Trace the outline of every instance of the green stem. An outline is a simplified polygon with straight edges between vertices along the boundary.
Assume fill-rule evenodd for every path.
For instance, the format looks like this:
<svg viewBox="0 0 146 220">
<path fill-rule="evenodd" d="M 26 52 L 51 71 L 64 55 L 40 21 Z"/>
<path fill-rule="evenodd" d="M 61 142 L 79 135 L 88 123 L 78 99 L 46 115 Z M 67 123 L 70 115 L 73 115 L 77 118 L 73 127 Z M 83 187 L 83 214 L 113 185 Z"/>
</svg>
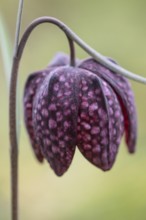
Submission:
<svg viewBox="0 0 146 220">
<path fill-rule="evenodd" d="M 11 144 L 11 151 L 10 149 L 11 157 L 11 219 L 14 220 L 18 220 L 18 142 L 17 144 L 18 138 L 18 134 L 19 130 L 18 125 L 19 120 L 16 120 L 16 117 L 20 116 L 19 115 L 18 107 L 17 102 L 18 98 L 17 87 L 17 82 L 16 77 L 17 73 L 18 63 L 16 56 L 16 54 L 18 49 L 20 30 L 22 17 L 23 5 L 23 0 L 20 0 L 19 3 L 17 18 L 16 26 L 15 39 L 13 57 L 13 61 L 11 74 L 10 91 L 10 98 L 9 102 L 10 108 L 10 112 L 12 111 L 12 107 L 14 107 L 16 110 L 17 114 L 15 113 L 12 118 L 10 115 L 10 142 L 14 144 Z M 15 94 L 17 94 L 15 100 L 12 100 L 11 97 Z M 15 131 L 13 134 L 13 130 Z M 15 62 L 15 66 L 14 64 Z M 13 86 L 13 90 L 12 88 Z"/>
<path fill-rule="evenodd" d="M 108 59 L 102 55 L 92 48 L 80 38 L 66 25 L 62 22 L 54 18 L 50 17 L 41 17 L 39 18 L 34 20 L 28 27 L 25 31 L 23 35 L 18 48 L 18 52 L 17 57 L 21 56 L 22 52 L 23 49 L 30 34 L 35 27 L 42 23 L 47 23 L 47 22 L 55 24 L 59 24 L 60 28 L 64 31 L 69 38 L 74 41 L 84 50 L 96 60 L 111 70 L 123 76 L 133 80 L 141 83 L 146 84 L 146 78 L 143 77 L 135 74 L 112 62 Z"/>
<path fill-rule="evenodd" d="M 18 11 L 17 18 L 16 27 L 15 36 L 14 51 L 14 57 L 16 55 L 19 42 L 19 38 L 21 25 L 22 15 L 23 9 L 23 5 L 24 1 L 22 0 L 19 1 Z"/>
<path fill-rule="evenodd" d="M 14 220 L 18 220 L 18 152 L 17 133 L 17 129 L 16 110 L 16 97 L 17 79 L 17 75 L 19 62 L 16 57 L 13 60 L 12 72 L 10 86 L 10 90 L 9 107 L 9 111 L 10 119 L 9 117 L 10 123 L 10 141 L 11 147 L 10 151 L 11 159 L 10 157 L 11 163 L 11 205 L 11 219 Z M 15 97 L 15 99 L 12 99 L 12 97 Z M 13 111 L 13 115 L 12 113 Z"/>
</svg>

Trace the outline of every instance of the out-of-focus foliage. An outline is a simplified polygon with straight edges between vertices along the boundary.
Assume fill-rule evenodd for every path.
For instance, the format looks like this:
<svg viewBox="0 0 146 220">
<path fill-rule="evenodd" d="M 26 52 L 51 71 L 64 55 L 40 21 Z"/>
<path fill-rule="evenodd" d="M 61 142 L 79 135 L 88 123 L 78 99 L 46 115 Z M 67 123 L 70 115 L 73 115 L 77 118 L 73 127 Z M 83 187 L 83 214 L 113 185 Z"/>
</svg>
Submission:
<svg viewBox="0 0 146 220">
<path fill-rule="evenodd" d="M 146 87 L 137 83 L 132 82 L 133 89 L 135 94 L 139 124 L 139 130 L 137 148 L 137 153 L 134 155 L 128 155 L 124 142 L 121 146 L 117 160 L 113 169 L 109 172 L 104 173 L 99 170 L 90 164 L 77 152 L 70 168 L 66 174 L 60 178 L 56 177 L 47 164 L 39 165 L 33 157 L 22 121 L 22 126 L 19 161 L 20 163 L 19 173 L 20 193 L 20 216 L 22 220 L 30 219 L 41 220 L 83 220 L 94 220 L 98 219 L 107 220 L 145 220 L 146 218 L 146 178 L 145 174 L 146 166 L 146 104 L 145 99 Z M 81 37 L 97 50 L 107 56 L 112 57 L 118 61 L 122 66 L 130 70 L 146 77 L 146 46 L 145 42 L 146 34 L 146 1 L 142 0 L 138 1 L 134 0 L 127 1 L 113 0 L 109 1 L 101 0 L 88 1 L 84 0 L 73 1 L 69 0 L 34 0 L 30 1 L 25 1 L 22 28 L 23 31 L 30 21 L 36 17 L 45 15 L 57 17 L 67 24 Z M 28 75 L 28 73 L 42 68 L 47 65 L 49 61 L 56 51 L 61 51 L 68 52 L 68 45 L 63 33 L 55 27 L 51 25 L 45 24 L 35 30 L 30 38 L 22 59 L 19 72 L 20 78 L 20 94 L 22 94 L 24 83 Z M 4 220 L 8 220 L 10 214 L 9 155 L 8 124 L 8 111 L 7 90 L 4 74 L 4 64 L 0 53 L 0 64 L 1 68 L 0 79 L 0 101 L 1 105 L 0 110 L 0 219 Z M 12 41 L 14 40 L 15 23 L 18 1 L 14 0 L 12 2 L 4 0 L 0 0 L 0 9 L 6 21 Z M 77 53 L 79 58 L 83 58 L 87 56 L 82 50 L 76 47 Z"/>
<path fill-rule="evenodd" d="M 10 80 L 11 62 L 12 62 L 11 57 L 12 56 L 10 46 L 10 41 L 8 31 L 6 28 L 6 24 L 2 15 L 1 13 L 0 16 L 0 37 L 1 41 L 0 48 L 3 62 L 4 70 L 5 68 L 4 72 L 6 77 L 6 82 L 9 89 Z"/>
</svg>

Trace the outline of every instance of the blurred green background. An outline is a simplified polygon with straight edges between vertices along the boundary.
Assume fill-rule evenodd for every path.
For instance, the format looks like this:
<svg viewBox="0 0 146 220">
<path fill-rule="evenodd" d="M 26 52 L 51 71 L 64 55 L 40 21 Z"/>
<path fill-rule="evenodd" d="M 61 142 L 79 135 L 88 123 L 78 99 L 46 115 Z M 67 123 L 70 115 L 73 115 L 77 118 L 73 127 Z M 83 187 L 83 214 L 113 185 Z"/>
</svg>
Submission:
<svg viewBox="0 0 146 220">
<path fill-rule="evenodd" d="M 137 151 L 135 155 L 128 155 L 124 140 L 120 147 L 116 163 L 111 171 L 104 173 L 85 160 L 77 149 L 72 165 L 66 174 L 60 178 L 56 177 L 47 164 L 41 165 L 36 162 L 30 147 L 28 139 L 21 115 L 21 134 L 19 152 L 19 174 L 20 193 L 19 197 L 20 207 L 20 220 L 32 219 L 39 220 L 127 220 L 146 220 L 146 214 L 146 125 L 146 87 L 136 82 L 132 82 L 137 107 L 139 126 L 138 134 Z M 127 1 L 113 0 L 108 1 L 104 0 L 76 0 L 72 1 L 68 0 L 25 0 L 21 34 L 30 21 L 35 18 L 43 15 L 54 16 L 60 19 L 68 25 L 83 39 L 96 50 L 107 56 L 112 57 L 116 60 L 124 67 L 136 73 L 146 77 L 146 0 L 131 0 Z M 52 25 L 45 24 L 35 30 L 30 38 L 22 59 L 19 73 L 20 79 L 19 84 L 20 94 L 22 94 L 24 83 L 28 75 L 28 73 L 45 67 L 54 54 L 58 51 L 68 52 L 68 43 L 62 32 L 57 28 Z M 6 220 L 10 219 L 10 181 L 8 123 L 8 96 L 1 51 L 0 54 L 0 114 L 0 220 Z M 4 17 L 10 37 L 12 43 L 14 39 L 15 25 L 18 1 L 14 0 L 12 1 L 0 0 L 0 12 Z M 76 46 L 77 55 L 80 59 L 89 56 Z"/>
</svg>

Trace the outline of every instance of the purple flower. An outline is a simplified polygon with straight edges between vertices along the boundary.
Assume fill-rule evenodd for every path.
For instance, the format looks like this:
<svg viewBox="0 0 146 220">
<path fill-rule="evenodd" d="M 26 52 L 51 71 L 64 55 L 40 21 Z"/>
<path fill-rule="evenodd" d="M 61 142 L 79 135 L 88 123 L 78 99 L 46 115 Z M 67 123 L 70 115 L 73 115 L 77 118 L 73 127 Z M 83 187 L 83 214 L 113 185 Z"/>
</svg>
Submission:
<svg viewBox="0 0 146 220">
<path fill-rule="evenodd" d="M 116 157 L 121 139 L 124 131 L 129 152 L 134 152 L 136 141 L 137 125 L 135 108 L 133 95 L 129 83 L 124 77 L 112 72 L 94 60 L 88 59 L 79 63 L 77 67 L 69 67 L 69 59 L 66 55 L 60 54 L 47 68 L 43 70 L 30 75 L 26 83 L 24 95 L 24 112 L 26 127 L 36 156 L 40 162 L 45 158 L 58 176 L 61 176 L 69 167 L 71 163 L 77 146 L 86 159 L 96 166 L 105 171 L 111 169 Z"/>
</svg>

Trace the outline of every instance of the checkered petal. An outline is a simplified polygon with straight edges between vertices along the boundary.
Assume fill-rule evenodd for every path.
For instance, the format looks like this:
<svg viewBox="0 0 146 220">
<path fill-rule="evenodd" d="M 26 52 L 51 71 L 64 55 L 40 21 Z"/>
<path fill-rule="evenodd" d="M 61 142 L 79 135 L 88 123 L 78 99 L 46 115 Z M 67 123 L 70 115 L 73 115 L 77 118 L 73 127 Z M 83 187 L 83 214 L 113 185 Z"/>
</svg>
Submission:
<svg viewBox="0 0 146 220">
<path fill-rule="evenodd" d="M 35 133 L 37 140 L 41 147 L 44 157 L 49 161 L 50 165 L 57 175 L 59 176 L 63 175 L 65 171 L 69 168 L 75 151 L 76 142 L 77 122 L 77 116 L 76 93 L 77 93 L 75 85 L 76 85 L 76 75 L 74 72 L 74 68 L 68 67 L 61 67 L 51 72 L 50 76 L 47 76 L 41 86 L 37 92 L 34 103 L 33 121 Z"/>
<path fill-rule="evenodd" d="M 80 65 L 80 67 L 91 71 L 106 81 L 112 88 L 116 94 L 121 106 L 124 117 L 125 133 L 126 142 L 128 147 L 129 152 L 132 153 L 135 151 L 136 142 L 137 138 L 137 118 L 135 104 L 133 92 L 132 93 L 131 87 L 127 79 L 124 77 L 118 74 L 111 71 L 93 59 L 91 57 L 90 59 L 84 60 Z M 115 63 L 116 62 L 110 59 L 110 61 Z"/>
<path fill-rule="evenodd" d="M 107 170 L 111 169 L 116 157 L 123 132 L 123 117 L 120 105 L 118 100 L 114 92 L 110 86 L 103 80 L 96 76 L 92 73 L 84 70 L 80 70 L 79 79 L 79 99 L 78 103 L 79 103 L 78 117 L 77 138 L 77 145 L 80 150 L 85 157 L 87 159 L 93 164 L 103 170 Z"/>
</svg>

